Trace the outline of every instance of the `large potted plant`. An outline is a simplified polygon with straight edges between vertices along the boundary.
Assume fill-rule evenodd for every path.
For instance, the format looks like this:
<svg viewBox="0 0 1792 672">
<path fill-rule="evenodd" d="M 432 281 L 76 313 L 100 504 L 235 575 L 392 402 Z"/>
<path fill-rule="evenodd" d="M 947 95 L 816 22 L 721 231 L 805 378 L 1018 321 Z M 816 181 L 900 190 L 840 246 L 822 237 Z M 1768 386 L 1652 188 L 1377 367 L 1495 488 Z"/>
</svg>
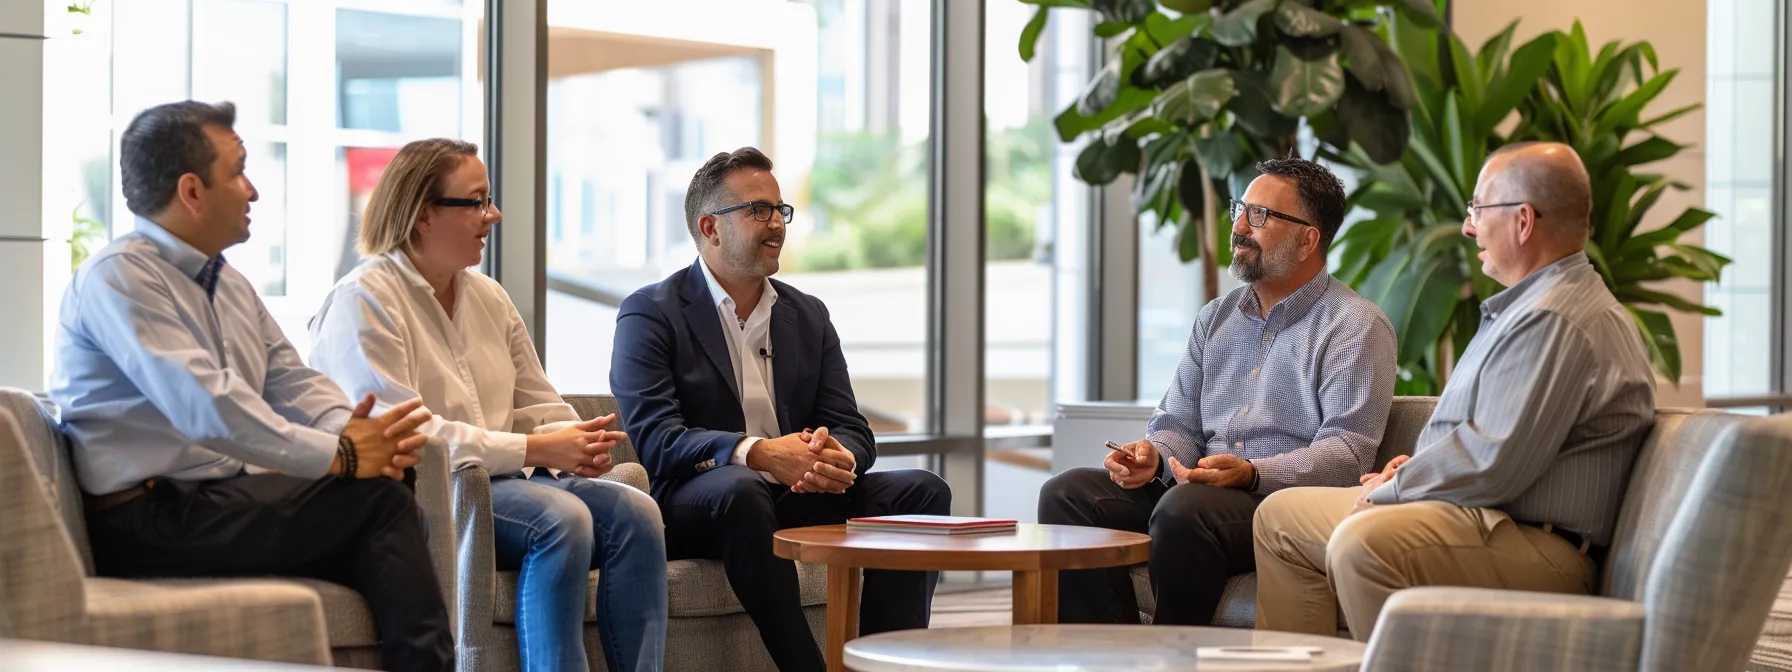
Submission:
<svg viewBox="0 0 1792 672">
<path fill-rule="evenodd" d="M 1222 199 L 1244 192 L 1258 160 L 1288 155 L 1296 149 L 1300 120 L 1330 129 L 1373 161 L 1397 162 L 1405 151 L 1414 92 L 1401 56 L 1388 45 L 1390 19 L 1397 14 L 1418 25 L 1442 25 L 1431 0 L 1118 0 L 1020 0 L 1040 6 L 1018 43 L 1021 57 L 1028 60 L 1054 6 L 1093 9 L 1101 18 L 1093 33 L 1109 40 L 1115 51 L 1075 102 L 1053 120 L 1062 141 L 1091 136 L 1075 162 L 1075 176 L 1093 185 L 1106 185 L 1125 173 L 1136 174 L 1132 199 L 1138 213 L 1152 212 L 1158 226 L 1178 226 L 1177 245 L 1182 260 L 1203 260 L 1207 299 L 1216 293 L 1218 266 L 1229 262 L 1229 246 L 1222 242 L 1230 226 Z"/>
<path fill-rule="evenodd" d="M 1643 111 L 1674 78 L 1678 70 L 1661 71 L 1650 45 L 1610 43 L 1594 54 L 1578 21 L 1570 33 L 1550 32 L 1512 49 L 1516 21 L 1472 54 L 1453 33 L 1396 20 L 1393 43 L 1409 64 L 1417 93 L 1411 142 L 1399 164 L 1383 165 L 1352 144 L 1342 151 L 1322 150 L 1322 157 L 1357 168 L 1363 179 L 1351 196 L 1353 204 L 1375 214 L 1350 226 L 1338 241 L 1339 277 L 1382 307 L 1394 324 L 1399 342 L 1401 394 L 1430 394 L 1441 388 L 1450 367 L 1479 326 L 1479 303 L 1501 287 L 1480 273 L 1472 242 L 1459 232 L 1465 209 L 1486 154 L 1511 141 L 1542 140 L 1565 142 L 1580 152 L 1594 185 L 1593 233 L 1586 250 L 1617 297 L 1631 310 L 1659 373 L 1677 383 L 1682 365 L 1678 345 L 1664 307 L 1716 315 L 1718 310 L 1651 288 L 1649 283 L 1676 278 L 1715 282 L 1729 259 L 1678 240 L 1713 217 L 1710 212 L 1691 207 L 1660 229 L 1642 233 L 1640 223 L 1666 190 L 1688 187 L 1665 176 L 1634 172 L 1643 165 L 1671 157 L 1684 147 L 1654 134 L 1651 129 L 1698 108 L 1694 105 L 1649 118 Z M 1343 141 L 1335 129 L 1321 129 L 1321 136 Z"/>
</svg>

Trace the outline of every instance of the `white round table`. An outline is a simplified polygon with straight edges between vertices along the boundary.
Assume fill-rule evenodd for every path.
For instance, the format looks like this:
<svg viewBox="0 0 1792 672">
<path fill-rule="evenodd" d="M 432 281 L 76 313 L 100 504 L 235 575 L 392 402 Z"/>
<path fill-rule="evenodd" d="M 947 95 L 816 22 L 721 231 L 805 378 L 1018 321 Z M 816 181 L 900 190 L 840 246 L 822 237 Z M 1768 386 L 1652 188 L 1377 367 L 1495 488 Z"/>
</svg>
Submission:
<svg viewBox="0 0 1792 672">
<path fill-rule="evenodd" d="M 1351 640 L 1289 633 L 1228 628 L 1112 625 L 1030 625 L 909 630 L 862 637 L 846 643 L 844 657 L 847 668 L 863 672 L 985 672 L 1133 670 L 1258 672 L 1358 670 L 1366 647 Z M 1306 663 L 1198 660 L 1196 649 L 1222 646 L 1319 646 L 1323 652 Z"/>
</svg>

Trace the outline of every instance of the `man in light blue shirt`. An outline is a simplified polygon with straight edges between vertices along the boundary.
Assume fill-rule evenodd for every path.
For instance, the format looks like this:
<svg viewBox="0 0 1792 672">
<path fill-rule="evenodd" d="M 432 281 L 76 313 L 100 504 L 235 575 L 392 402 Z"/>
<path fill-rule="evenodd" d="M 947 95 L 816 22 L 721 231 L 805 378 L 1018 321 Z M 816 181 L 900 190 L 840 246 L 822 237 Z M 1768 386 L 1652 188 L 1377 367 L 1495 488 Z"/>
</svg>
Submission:
<svg viewBox="0 0 1792 672">
<path fill-rule="evenodd" d="M 401 480 L 426 439 L 413 431 L 430 417 L 416 401 L 371 418 L 372 396 L 354 407 L 331 380 L 304 365 L 244 276 L 228 266 L 221 252 L 249 237 L 249 208 L 259 195 L 245 174 L 244 144 L 233 130 L 235 107 L 186 101 L 151 108 L 136 116 L 121 138 L 122 189 L 137 225 L 82 265 L 72 280 L 61 309 L 56 370 L 51 392 L 71 441 L 78 480 L 87 494 L 86 511 L 97 574 L 126 577 L 296 575 L 341 582 L 364 594 L 380 634 L 384 668 L 399 670 L 452 670 L 454 651 L 444 603 L 427 551 L 420 511 Z"/>
</svg>

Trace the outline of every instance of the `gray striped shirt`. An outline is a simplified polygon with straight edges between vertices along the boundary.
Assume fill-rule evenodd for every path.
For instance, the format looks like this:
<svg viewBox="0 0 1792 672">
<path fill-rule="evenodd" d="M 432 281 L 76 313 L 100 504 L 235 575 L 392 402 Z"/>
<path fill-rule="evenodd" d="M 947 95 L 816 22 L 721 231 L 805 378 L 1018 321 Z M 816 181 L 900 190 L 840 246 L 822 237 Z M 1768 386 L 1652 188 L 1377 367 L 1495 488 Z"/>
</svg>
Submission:
<svg viewBox="0 0 1792 672">
<path fill-rule="evenodd" d="M 1189 468 L 1202 456 L 1231 453 L 1253 461 L 1259 473 L 1259 494 L 1291 486 L 1351 486 L 1373 465 L 1391 406 L 1396 366 L 1396 342 L 1390 323 L 1377 306 L 1323 272 L 1262 316 L 1257 295 L 1247 284 L 1208 304 L 1200 312 L 1173 381 L 1149 423 L 1148 438 L 1156 445 L 1165 466 L 1172 455 Z M 1175 483 L 1166 465 L 1160 474 L 1167 484 Z"/>
<path fill-rule="evenodd" d="M 1396 478 L 1369 495 L 1376 505 L 1434 499 L 1468 507 L 1497 507 L 1524 524 L 1551 524 L 1585 535 L 1596 545 L 1609 544 L 1623 490 L 1637 453 L 1654 417 L 1654 379 L 1646 349 L 1628 309 L 1618 303 L 1584 253 L 1575 253 L 1535 272 L 1483 303 L 1480 326 L 1448 381 L 1411 460 L 1398 470 Z"/>
</svg>

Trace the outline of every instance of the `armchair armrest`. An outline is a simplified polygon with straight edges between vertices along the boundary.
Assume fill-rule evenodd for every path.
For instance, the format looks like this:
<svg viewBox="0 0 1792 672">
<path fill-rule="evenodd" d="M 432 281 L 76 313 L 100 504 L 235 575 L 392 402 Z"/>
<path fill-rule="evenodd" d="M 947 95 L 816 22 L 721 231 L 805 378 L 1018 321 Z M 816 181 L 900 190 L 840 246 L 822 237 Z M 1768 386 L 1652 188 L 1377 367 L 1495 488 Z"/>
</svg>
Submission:
<svg viewBox="0 0 1792 672">
<path fill-rule="evenodd" d="M 455 625 L 456 639 L 463 651 L 477 652 L 495 644 L 494 619 L 496 584 L 495 549 L 490 474 L 483 466 L 470 466 L 453 472 L 452 478 L 454 526 L 458 540 L 456 562 L 460 602 L 456 611 Z M 468 659 L 463 653 L 463 663 Z"/>
<path fill-rule="evenodd" d="M 644 467 L 637 463 L 620 463 L 615 465 L 611 472 L 601 477 L 600 480 L 613 481 L 631 486 L 645 493 L 650 494 L 648 474 Z"/>
<path fill-rule="evenodd" d="M 1368 645 L 1363 668 L 1364 672 L 1398 672 L 1428 670 L 1604 670 L 1632 672 L 1639 666 L 1644 628 L 1644 606 L 1640 603 L 1600 597 L 1473 588 L 1427 587 L 1399 591 L 1385 604 Z"/>
<path fill-rule="evenodd" d="M 436 446 L 431 446 L 419 451 L 420 462 L 415 469 L 415 497 L 425 516 L 428 550 L 432 566 L 441 588 L 451 621 L 455 618 L 457 587 L 454 562 L 456 543 L 456 532 L 452 516 L 449 480 L 449 462 L 447 451 Z"/>
</svg>

